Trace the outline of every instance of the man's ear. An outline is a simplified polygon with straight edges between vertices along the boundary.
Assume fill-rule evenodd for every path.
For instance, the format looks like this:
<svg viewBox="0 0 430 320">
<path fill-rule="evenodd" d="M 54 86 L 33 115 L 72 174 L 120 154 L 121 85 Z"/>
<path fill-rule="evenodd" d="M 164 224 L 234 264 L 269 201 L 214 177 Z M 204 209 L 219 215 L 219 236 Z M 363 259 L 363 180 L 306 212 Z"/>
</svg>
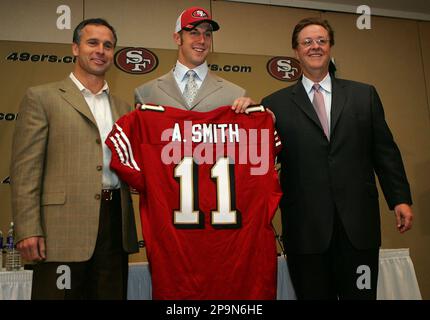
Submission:
<svg viewBox="0 0 430 320">
<path fill-rule="evenodd" d="M 173 35 L 173 38 L 175 42 L 178 46 L 182 45 L 182 38 L 180 33 L 179 32 L 175 32 Z"/>
<path fill-rule="evenodd" d="M 72 52 L 74 57 L 75 55 L 75 57 L 79 55 L 79 45 L 75 43 L 72 43 Z"/>
</svg>

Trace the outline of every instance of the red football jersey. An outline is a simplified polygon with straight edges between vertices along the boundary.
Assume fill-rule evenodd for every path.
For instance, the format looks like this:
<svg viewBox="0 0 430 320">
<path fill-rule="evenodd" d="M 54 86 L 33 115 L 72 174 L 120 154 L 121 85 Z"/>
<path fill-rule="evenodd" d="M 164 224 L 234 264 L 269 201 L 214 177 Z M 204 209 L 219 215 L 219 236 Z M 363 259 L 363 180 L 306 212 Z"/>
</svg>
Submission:
<svg viewBox="0 0 430 320">
<path fill-rule="evenodd" d="M 111 166 L 121 179 L 140 192 L 140 210 L 142 230 L 152 277 L 153 299 L 276 299 L 277 259 L 275 237 L 271 224 L 281 196 L 274 158 L 280 144 L 275 134 L 272 117 L 261 107 L 248 114 L 236 114 L 229 106 L 221 107 L 209 112 L 186 111 L 170 107 L 145 106 L 119 118 L 106 141 L 112 152 Z"/>
</svg>

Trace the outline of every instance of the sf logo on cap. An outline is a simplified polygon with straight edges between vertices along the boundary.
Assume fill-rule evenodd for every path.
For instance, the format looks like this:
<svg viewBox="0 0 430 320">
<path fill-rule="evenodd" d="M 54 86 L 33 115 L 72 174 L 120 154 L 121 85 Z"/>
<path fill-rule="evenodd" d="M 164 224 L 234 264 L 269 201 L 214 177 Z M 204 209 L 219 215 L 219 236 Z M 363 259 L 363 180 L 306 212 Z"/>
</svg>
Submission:
<svg viewBox="0 0 430 320">
<path fill-rule="evenodd" d="M 203 10 L 197 10 L 193 12 L 192 15 L 194 17 L 207 17 L 206 11 L 205 13 Z"/>
</svg>

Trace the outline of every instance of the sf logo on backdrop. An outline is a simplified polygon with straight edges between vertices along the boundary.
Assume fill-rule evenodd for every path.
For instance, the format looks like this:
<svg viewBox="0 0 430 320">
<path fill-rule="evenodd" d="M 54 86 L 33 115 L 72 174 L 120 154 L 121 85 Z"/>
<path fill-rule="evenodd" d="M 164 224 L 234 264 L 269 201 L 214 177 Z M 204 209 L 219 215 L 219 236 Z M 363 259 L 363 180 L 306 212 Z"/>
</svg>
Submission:
<svg viewBox="0 0 430 320">
<path fill-rule="evenodd" d="M 289 82 L 298 80 L 300 77 L 302 72 L 301 68 L 300 63 L 297 59 L 290 57 L 273 57 L 268 61 L 267 66 L 267 70 L 270 75 L 276 79 L 281 81 L 285 81 Z"/>
<path fill-rule="evenodd" d="M 145 74 L 151 72 L 157 68 L 158 64 L 158 59 L 156 55 L 148 49 L 142 48 L 137 48 L 129 47 L 119 50 L 115 55 L 115 64 L 118 68 L 127 73 L 136 74 Z"/>
</svg>

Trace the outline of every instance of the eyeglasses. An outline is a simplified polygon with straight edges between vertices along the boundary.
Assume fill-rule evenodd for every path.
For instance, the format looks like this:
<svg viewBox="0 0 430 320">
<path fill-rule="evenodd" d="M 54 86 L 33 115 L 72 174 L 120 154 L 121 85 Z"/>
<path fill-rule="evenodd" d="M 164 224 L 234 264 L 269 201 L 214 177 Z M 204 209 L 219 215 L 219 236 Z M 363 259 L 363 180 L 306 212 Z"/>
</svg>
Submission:
<svg viewBox="0 0 430 320">
<path fill-rule="evenodd" d="M 320 46 L 324 46 L 328 44 L 330 40 L 331 39 L 320 38 L 316 39 L 306 38 L 301 43 L 302 46 L 306 47 L 310 47 L 314 42 L 318 45 Z"/>
</svg>

